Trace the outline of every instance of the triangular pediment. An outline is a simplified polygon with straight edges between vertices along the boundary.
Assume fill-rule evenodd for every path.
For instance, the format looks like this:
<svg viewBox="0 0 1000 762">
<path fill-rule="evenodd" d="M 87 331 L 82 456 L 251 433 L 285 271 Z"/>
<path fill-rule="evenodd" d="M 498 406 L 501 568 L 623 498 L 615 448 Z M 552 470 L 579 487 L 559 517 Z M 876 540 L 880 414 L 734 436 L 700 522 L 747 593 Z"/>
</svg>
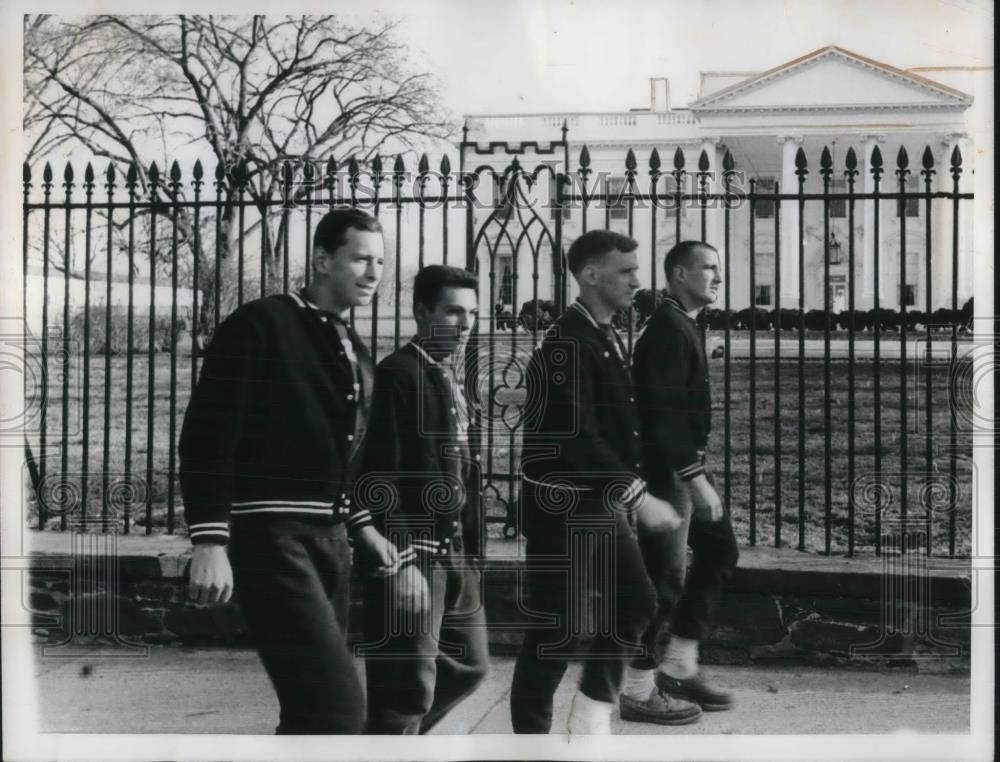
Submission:
<svg viewBox="0 0 1000 762">
<path fill-rule="evenodd" d="M 816 110 L 878 110 L 908 108 L 931 109 L 965 109 L 972 103 L 971 96 L 927 79 L 866 58 L 837 47 L 828 47 L 720 90 L 692 103 L 690 107 L 693 112 L 803 111 Z"/>
</svg>

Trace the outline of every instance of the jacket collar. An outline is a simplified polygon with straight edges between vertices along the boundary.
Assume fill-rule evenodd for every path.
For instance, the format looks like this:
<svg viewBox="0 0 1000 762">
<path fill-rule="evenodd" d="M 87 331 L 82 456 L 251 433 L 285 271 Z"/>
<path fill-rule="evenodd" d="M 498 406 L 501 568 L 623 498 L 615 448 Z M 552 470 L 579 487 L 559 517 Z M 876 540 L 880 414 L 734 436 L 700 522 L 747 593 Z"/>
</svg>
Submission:
<svg viewBox="0 0 1000 762">
<path fill-rule="evenodd" d="M 680 302 L 674 296 L 667 295 L 664 299 L 664 304 L 676 310 L 689 320 L 697 324 L 696 319 L 692 317 Z"/>
<path fill-rule="evenodd" d="M 578 298 L 570 305 L 570 309 L 574 309 L 581 313 L 596 329 L 603 330 L 588 308 Z"/>
<path fill-rule="evenodd" d="M 601 340 L 607 344 L 611 345 L 615 351 L 620 357 L 625 358 L 627 354 L 625 349 L 618 335 L 618 333 L 610 323 L 603 325 L 597 322 L 593 315 L 579 299 L 570 305 L 569 309 L 574 310 L 585 318 L 596 330 Z"/>
<path fill-rule="evenodd" d="M 288 294 L 300 308 L 307 309 L 315 311 L 324 322 L 332 322 L 342 324 L 346 326 L 347 322 L 338 314 L 322 309 L 307 297 L 304 288 L 302 290 Z"/>
<path fill-rule="evenodd" d="M 444 369 L 449 369 L 454 373 L 456 370 L 456 354 L 449 355 L 447 360 L 433 358 L 421 344 L 421 338 L 418 336 L 413 336 L 407 346 L 411 346 L 416 353 L 426 364 Z"/>
</svg>

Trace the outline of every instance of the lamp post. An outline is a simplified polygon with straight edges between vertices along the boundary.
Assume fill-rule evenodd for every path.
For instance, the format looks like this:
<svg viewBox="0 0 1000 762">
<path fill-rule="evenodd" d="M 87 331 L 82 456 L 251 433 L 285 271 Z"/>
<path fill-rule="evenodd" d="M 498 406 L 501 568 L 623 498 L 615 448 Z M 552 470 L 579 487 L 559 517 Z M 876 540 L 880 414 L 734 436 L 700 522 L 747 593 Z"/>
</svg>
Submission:
<svg viewBox="0 0 1000 762">
<path fill-rule="evenodd" d="M 841 264 L 841 244 L 836 238 L 835 234 L 831 232 L 829 245 L 830 263 L 837 265 Z"/>
</svg>

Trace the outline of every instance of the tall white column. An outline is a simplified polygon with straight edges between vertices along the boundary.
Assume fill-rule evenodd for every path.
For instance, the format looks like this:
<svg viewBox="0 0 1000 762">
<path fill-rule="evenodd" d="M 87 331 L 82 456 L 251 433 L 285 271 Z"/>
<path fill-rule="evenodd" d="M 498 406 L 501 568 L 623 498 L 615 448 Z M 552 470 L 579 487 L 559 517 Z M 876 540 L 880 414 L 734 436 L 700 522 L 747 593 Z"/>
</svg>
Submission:
<svg viewBox="0 0 1000 762">
<path fill-rule="evenodd" d="M 976 280 L 973 220 L 973 208 L 974 200 L 960 200 L 958 225 L 959 235 L 958 307 L 960 308 L 974 293 Z M 950 145 L 948 149 L 949 167 L 951 153 L 954 147 L 958 147 L 962 157 L 962 171 L 959 182 L 959 193 L 973 192 L 974 184 L 973 168 L 976 150 L 971 138 L 967 133 L 955 133 L 949 136 Z"/>
<path fill-rule="evenodd" d="M 875 205 L 873 200 L 864 200 L 863 205 L 863 265 L 861 275 L 863 286 L 860 308 L 872 308 L 874 301 L 875 272 L 874 255 L 876 242 L 875 235 Z M 875 182 L 871 170 L 871 158 L 874 148 L 885 141 L 881 135 L 864 135 L 863 140 L 861 169 L 863 180 L 863 192 L 867 194 L 875 192 Z M 885 304 L 885 271 L 886 251 L 884 245 L 884 208 L 893 201 L 880 200 L 880 219 L 878 247 L 880 264 L 879 283 L 879 300 L 882 307 L 896 306 Z M 887 187 L 887 177 L 891 180 L 892 176 L 891 169 L 886 162 L 886 157 L 883 151 L 883 173 L 879 186 L 881 192 L 892 191 L 891 185 Z"/>
<path fill-rule="evenodd" d="M 932 203 L 932 226 L 933 230 L 932 247 L 932 309 L 950 306 L 952 275 L 952 241 L 953 207 L 950 199 L 934 199 Z M 942 136 L 935 159 L 935 174 L 934 191 L 951 192 L 953 183 L 950 171 L 950 158 L 953 146 L 947 136 Z"/>
<path fill-rule="evenodd" d="M 722 201 L 708 203 L 705 215 L 705 241 L 718 249 L 721 267 L 727 268 L 729 264 L 726 260 L 723 237 L 724 231 Z M 707 187 L 708 193 L 723 193 L 722 172 L 723 172 L 720 149 L 721 141 L 719 137 L 704 137 L 699 148 L 699 161 L 702 150 L 707 154 L 709 161 L 709 182 Z M 697 237 L 701 238 L 701 224 L 699 219 Z M 732 246 L 732 229 L 730 242 Z"/>
<path fill-rule="evenodd" d="M 798 202 L 791 200 L 780 202 L 780 237 L 781 305 L 785 308 L 797 308 L 799 296 L 799 234 L 800 226 Z M 798 192 L 798 177 L 795 173 L 796 169 L 795 162 L 796 153 L 803 143 L 803 137 L 799 135 L 778 136 L 778 142 L 782 152 L 782 173 L 779 190 L 783 194 L 793 194 Z"/>
<path fill-rule="evenodd" d="M 942 307 L 950 308 L 952 304 L 952 285 L 955 275 L 953 266 L 954 250 L 954 203 L 950 198 L 933 201 L 935 209 L 932 222 L 934 246 L 932 258 L 932 268 L 934 280 L 932 302 L 935 309 Z M 956 146 L 962 155 L 962 172 L 959 179 L 959 192 L 965 192 L 972 187 L 970 152 L 967 133 L 956 132 L 944 135 L 940 144 L 941 150 L 940 160 L 936 160 L 936 190 L 950 193 L 955 188 L 951 171 L 951 157 Z M 973 292 L 973 262 L 974 256 L 970 242 L 969 227 L 971 219 L 971 201 L 960 200 L 958 221 L 958 309 Z"/>
</svg>

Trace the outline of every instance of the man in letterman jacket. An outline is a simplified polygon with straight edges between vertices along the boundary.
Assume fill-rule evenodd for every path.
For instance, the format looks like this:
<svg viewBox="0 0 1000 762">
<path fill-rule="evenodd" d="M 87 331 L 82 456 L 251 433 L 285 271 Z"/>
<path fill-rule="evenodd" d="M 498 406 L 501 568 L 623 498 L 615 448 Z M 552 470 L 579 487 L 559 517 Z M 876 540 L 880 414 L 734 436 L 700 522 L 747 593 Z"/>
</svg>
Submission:
<svg viewBox="0 0 1000 762">
<path fill-rule="evenodd" d="M 365 642 L 357 651 L 366 657 L 369 734 L 424 734 L 480 684 L 488 670 L 488 647 L 485 618 L 480 593 L 480 564 L 484 548 L 480 503 L 479 455 L 471 455 L 468 437 L 469 414 L 458 364 L 478 314 L 478 278 L 465 270 L 441 265 L 422 267 L 414 282 L 414 314 L 419 332 L 413 339 L 382 361 L 376 370 L 372 414 L 362 476 L 355 484 L 355 498 L 371 507 L 374 523 L 399 550 L 399 571 L 364 573 Z"/>
<path fill-rule="evenodd" d="M 701 311 L 716 300 L 721 278 L 718 251 L 701 241 L 681 241 L 667 253 L 664 266 L 670 294 L 651 317 L 635 346 L 633 370 L 643 425 L 644 460 L 649 490 L 676 505 L 683 522 L 676 532 L 639 532 L 640 545 L 658 595 L 658 612 L 646 633 L 646 643 L 654 658 L 634 663 L 628 671 L 629 681 L 637 696 L 654 684 L 669 696 L 696 703 L 706 712 L 730 709 L 732 695 L 709 686 L 698 670 L 698 647 L 711 628 L 720 597 L 738 562 L 738 548 L 727 507 L 722 504 L 708 468 L 705 453 L 711 426 L 711 398 L 704 332 L 695 320 Z M 662 659 L 654 647 L 665 624 L 669 623 L 669 641 Z M 692 563 L 687 570 L 688 546 L 692 549 Z"/>
<path fill-rule="evenodd" d="M 370 302 L 384 269 L 384 246 L 378 221 L 361 210 L 335 209 L 324 216 L 315 229 L 311 284 L 296 294 L 265 297 L 241 306 L 217 327 L 187 409 L 179 443 L 181 484 L 186 520 L 194 547 L 190 585 L 191 596 L 203 604 L 226 600 L 235 592 L 249 631 L 281 704 L 278 734 L 361 733 L 364 721 L 364 697 L 346 641 L 350 567 L 349 531 L 357 554 L 371 566 L 392 567 L 397 561 L 396 550 L 372 525 L 371 515 L 350 499 L 365 430 L 371 390 L 372 360 L 358 336 L 342 319 L 350 308 Z"/>
<path fill-rule="evenodd" d="M 629 306 L 638 287 L 636 241 L 618 233 L 594 229 L 574 240 L 567 253 L 568 267 L 581 288 L 578 300 L 558 319 L 530 360 L 523 454 L 522 530 L 526 536 L 526 606 L 549 623 L 528 627 L 515 668 L 509 704 L 515 733 L 547 733 L 552 729 L 553 697 L 571 658 L 584 658 L 583 674 L 572 702 L 566 730 L 572 734 L 607 734 L 627 661 L 641 653 L 641 636 L 655 609 L 654 591 L 643 564 L 632 523 L 663 528 L 678 523 L 673 507 L 647 492 L 642 478 L 642 451 L 640 426 L 626 350 L 610 322 L 615 310 Z M 696 720 L 700 712 L 695 706 L 659 702 L 647 711 L 669 713 L 673 722 Z M 606 619 L 597 627 L 580 627 L 577 613 L 599 598 Z"/>
</svg>

